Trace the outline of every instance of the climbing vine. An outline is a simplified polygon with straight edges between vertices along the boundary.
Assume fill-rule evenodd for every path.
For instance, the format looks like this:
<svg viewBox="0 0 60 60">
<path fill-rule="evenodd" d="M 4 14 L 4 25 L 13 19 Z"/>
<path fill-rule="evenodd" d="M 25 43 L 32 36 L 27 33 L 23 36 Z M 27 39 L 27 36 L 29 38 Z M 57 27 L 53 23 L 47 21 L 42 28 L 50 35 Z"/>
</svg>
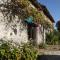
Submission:
<svg viewBox="0 0 60 60">
<path fill-rule="evenodd" d="M 51 24 L 46 21 L 45 21 L 44 17 L 41 12 L 37 10 L 37 9 L 30 6 L 28 6 L 32 3 L 28 0 L 11 0 L 9 3 L 7 0 L 7 3 L 3 4 L 0 5 L 4 7 L 3 11 L 1 8 L 0 10 L 5 14 L 3 14 L 5 18 L 6 15 L 9 23 L 13 20 L 15 20 L 11 18 L 15 17 L 16 14 L 18 17 L 23 19 L 23 20 L 30 16 L 32 16 L 34 18 L 34 22 L 37 23 L 41 24 L 42 25 L 46 28 L 48 28 L 50 26 L 51 28 Z"/>
<path fill-rule="evenodd" d="M 29 0 L 17 0 L 17 1 L 19 4 L 21 8 L 25 8 L 25 7 L 29 6 L 30 3 Z"/>
</svg>

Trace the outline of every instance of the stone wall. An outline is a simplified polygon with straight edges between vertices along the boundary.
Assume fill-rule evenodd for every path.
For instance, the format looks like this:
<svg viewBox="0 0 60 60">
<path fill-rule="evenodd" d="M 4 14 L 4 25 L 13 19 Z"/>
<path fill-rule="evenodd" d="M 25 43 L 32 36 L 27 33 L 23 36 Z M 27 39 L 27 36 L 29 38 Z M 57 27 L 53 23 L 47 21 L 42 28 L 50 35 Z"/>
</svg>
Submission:
<svg viewBox="0 0 60 60">
<path fill-rule="evenodd" d="M 9 40 L 13 40 L 15 42 L 19 43 L 23 42 L 27 42 L 28 40 L 27 27 L 27 25 L 22 21 L 24 20 L 17 18 L 19 17 L 15 15 L 14 19 L 13 17 L 11 23 L 9 20 L 9 23 L 6 15 L 5 18 L 2 12 L 0 12 L 0 39 Z"/>
</svg>

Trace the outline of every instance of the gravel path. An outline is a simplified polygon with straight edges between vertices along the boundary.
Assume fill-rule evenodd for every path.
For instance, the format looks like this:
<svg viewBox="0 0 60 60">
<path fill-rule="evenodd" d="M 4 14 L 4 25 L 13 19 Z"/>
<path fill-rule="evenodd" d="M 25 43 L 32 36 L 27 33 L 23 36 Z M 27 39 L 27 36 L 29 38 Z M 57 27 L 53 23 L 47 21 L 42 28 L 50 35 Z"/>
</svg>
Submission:
<svg viewBox="0 0 60 60">
<path fill-rule="evenodd" d="M 42 54 L 47 55 L 60 55 L 60 51 L 44 51 L 44 53 Z"/>
</svg>

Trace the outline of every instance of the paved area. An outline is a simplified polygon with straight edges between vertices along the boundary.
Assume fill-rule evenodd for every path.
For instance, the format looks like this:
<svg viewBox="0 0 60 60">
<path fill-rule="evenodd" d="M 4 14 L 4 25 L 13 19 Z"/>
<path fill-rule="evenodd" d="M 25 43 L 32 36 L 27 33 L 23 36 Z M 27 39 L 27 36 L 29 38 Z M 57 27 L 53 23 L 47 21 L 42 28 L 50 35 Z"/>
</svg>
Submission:
<svg viewBox="0 0 60 60">
<path fill-rule="evenodd" d="M 60 55 L 60 51 L 57 51 L 51 50 L 52 51 L 48 50 L 40 50 L 39 55 Z"/>
<path fill-rule="evenodd" d="M 46 51 L 45 50 L 44 55 L 60 55 L 60 51 Z"/>
<path fill-rule="evenodd" d="M 60 45 L 51 45 L 47 46 L 45 49 L 41 49 L 39 50 L 39 54 L 48 55 L 60 55 Z"/>
<path fill-rule="evenodd" d="M 38 60 L 60 60 L 60 45 L 57 45 L 53 46 L 51 45 L 49 46 L 45 49 L 40 49 L 39 51 L 39 55 L 37 59 Z"/>
</svg>

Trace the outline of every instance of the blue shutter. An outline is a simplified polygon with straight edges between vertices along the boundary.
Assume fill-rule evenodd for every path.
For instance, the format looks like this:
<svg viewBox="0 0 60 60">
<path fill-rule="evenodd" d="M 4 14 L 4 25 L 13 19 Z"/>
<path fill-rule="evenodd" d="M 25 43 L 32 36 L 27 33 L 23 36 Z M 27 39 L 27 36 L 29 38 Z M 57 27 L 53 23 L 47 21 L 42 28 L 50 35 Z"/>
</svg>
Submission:
<svg viewBox="0 0 60 60">
<path fill-rule="evenodd" d="M 25 23 L 26 21 L 29 25 L 29 23 L 32 24 L 33 22 L 33 17 L 32 16 L 28 17 L 26 20 L 25 18 Z"/>
</svg>

